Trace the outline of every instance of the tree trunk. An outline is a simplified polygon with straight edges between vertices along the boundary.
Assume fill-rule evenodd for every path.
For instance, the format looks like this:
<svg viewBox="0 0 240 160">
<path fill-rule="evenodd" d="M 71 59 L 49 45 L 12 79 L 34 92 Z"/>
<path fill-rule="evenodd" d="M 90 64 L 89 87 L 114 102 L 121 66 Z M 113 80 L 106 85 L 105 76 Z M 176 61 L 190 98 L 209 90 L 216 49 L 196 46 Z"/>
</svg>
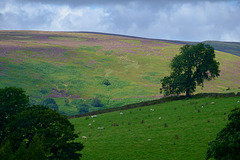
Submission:
<svg viewBox="0 0 240 160">
<path fill-rule="evenodd" d="M 190 97 L 190 89 L 188 87 L 186 90 L 186 97 Z"/>
<path fill-rule="evenodd" d="M 190 90 L 192 82 L 191 84 L 192 80 L 193 82 L 192 75 L 192 71 L 191 67 L 188 67 L 187 73 L 187 77 L 186 90 L 186 97 L 190 97 Z"/>
</svg>

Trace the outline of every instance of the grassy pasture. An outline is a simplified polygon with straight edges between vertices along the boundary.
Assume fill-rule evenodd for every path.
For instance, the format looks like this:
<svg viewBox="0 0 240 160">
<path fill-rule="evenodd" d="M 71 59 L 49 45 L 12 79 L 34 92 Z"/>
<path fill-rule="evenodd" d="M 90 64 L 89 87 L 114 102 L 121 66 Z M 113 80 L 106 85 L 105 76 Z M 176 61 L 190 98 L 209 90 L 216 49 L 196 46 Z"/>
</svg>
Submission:
<svg viewBox="0 0 240 160">
<path fill-rule="evenodd" d="M 26 31 L 0 31 L 0 87 L 13 86 L 24 88 L 33 101 L 39 102 L 48 97 L 54 98 L 58 105 L 61 111 L 69 115 L 78 114 L 79 105 L 83 103 L 90 104 L 93 97 L 99 97 L 105 108 L 118 107 L 126 104 L 159 98 L 162 96 L 159 92 L 160 85 L 159 82 L 165 76 L 169 75 L 170 70 L 169 65 L 172 58 L 179 53 L 179 48 L 183 45 L 173 43 L 153 40 L 89 33 L 46 32 Z M 198 88 L 196 92 L 239 92 L 240 74 L 240 57 L 229 54 L 224 52 L 216 51 L 216 57 L 220 64 L 221 76 L 214 81 L 206 82 L 204 89 Z M 64 96 L 55 94 L 53 90 L 64 91 L 68 94 Z M 110 80 L 111 85 L 107 87 L 102 83 L 104 79 Z M 93 111 L 101 108 L 90 106 L 88 111 Z"/>
<path fill-rule="evenodd" d="M 233 108 L 237 106 L 238 97 L 234 97 L 232 98 L 197 98 L 185 100 L 174 101 L 156 105 L 145 107 L 127 110 L 122 111 L 124 115 L 120 115 L 120 112 L 114 112 L 98 115 L 98 118 L 85 117 L 70 119 L 71 123 L 74 124 L 76 132 L 80 135 L 77 141 L 81 141 L 85 147 L 82 152 L 83 154 L 83 160 L 106 160 L 129 160 L 133 159 L 144 160 L 187 160 L 200 160 L 204 159 L 208 143 L 215 139 L 217 133 L 224 127 L 227 122 L 227 116 Z M 105 127 L 105 130 L 98 130 L 98 127 Z M 87 136 L 87 140 L 80 138 L 83 136 Z M 211 104 L 211 102 L 215 102 L 215 104 Z M 89 125 L 91 122 L 91 128 Z"/>
</svg>

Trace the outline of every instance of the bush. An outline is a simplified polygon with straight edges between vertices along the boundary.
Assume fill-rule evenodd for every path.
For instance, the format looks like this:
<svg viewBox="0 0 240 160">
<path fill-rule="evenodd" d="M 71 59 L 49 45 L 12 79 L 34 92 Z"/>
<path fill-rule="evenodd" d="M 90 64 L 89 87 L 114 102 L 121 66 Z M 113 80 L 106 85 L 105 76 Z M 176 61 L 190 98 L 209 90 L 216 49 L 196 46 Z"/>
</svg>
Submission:
<svg viewBox="0 0 240 160">
<path fill-rule="evenodd" d="M 112 84 L 108 81 L 110 80 L 104 79 L 103 82 L 103 84 L 107 86 L 111 85 Z"/>
<path fill-rule="evenodd" d="M 42 102 L 43 107 L 44 106 L 46 106 L 54 110 L 58 111 L 59 109 L 59 108 L 55 100 L 51 98 L 48 98 L 46 99 Z"/>
<path fill-rule="evenodd" d="M 90 112 L 88 111 L 90 110 L 86 107 L 81 108 L 79 110 L 79 114 L 82 114 Z"/>
<path fill-rule="evenodd" d="M 101 103 L 100 99 L 97 97 L 93 97 L 91 105 L 94 107 L 102 107 L 105 105 L 101 104 Z"/>
</svg>

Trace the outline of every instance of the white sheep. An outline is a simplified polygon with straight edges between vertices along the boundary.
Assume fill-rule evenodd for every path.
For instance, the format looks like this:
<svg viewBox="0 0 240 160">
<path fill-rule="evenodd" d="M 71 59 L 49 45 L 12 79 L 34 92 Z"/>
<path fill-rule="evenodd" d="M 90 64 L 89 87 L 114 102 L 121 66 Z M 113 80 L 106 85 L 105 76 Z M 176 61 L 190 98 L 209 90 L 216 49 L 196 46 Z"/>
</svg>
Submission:
<svg viewBox="0 0 240 160">
<path fill-rule="evenodd" d="M 202 108 L 204 108 L 203 104 L 201 107 Z"/>
<path fill-rule="evenodd" d="M 216 104 L 214 103 L 216 102 L 211 102 L 212 105 Z"/>
<path fill-rule="evenodd" d="M 239 103 L 239 100 L 236 102 Z"/>
<path fill-rule="evenodd" d="M 150 110 L 153 111 L 155 110 L 151 108 Z"/>
<path fill-rule="evenodd" d="M 148 139 L 148 141 L 151 141 L 151 139 Z"/>
<path fill-rule="evenodd" d="M 120 115 L 123 115 L 123 112 L 120 112 Z"/>
<path fill-rule="evenodd" d="M 87 137 L 86 136 L 82 136 L 82 139 L 87 139 Z"/>
<path fill-rule="evenodd" d="M 161 119 L 161 116 L 158 118 Z"/>
<path fill-rule="evenodd" d="M 91 123 L 89 123 L 89 126 L 91 126 Z"/>
<path fill-rule="evenodd" d="M 98 116 L 96 115 L 92 115 L 91 118 L 96 118 Z"/>
</svg>

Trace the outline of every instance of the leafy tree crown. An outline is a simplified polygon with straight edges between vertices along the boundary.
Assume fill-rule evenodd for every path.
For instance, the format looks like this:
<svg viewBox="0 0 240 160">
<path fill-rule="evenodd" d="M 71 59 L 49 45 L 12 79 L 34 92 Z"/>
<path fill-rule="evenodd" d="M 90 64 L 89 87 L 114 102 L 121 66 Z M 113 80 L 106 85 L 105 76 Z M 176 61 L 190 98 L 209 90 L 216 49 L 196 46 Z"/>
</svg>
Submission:
<svg viewBox="0 0 240 160">
<path fill-rule="evenodd" d="M 220 72 L 219 67 L 219 62 L 216 61 L 215 58 L 214 48 L 209 45 L 206 45 L 202 43 L 197 44 L 199 45 L 186 45 L 180 48 L 180 54 L 174 57 L 171 62 L 170 65 L 172 71 L 171 72 L 170 76 L 168 76 L 164 77 L 161 81 L 162 85 L 161 91 L 164 91 L 165 95 L 177 94 L 184 93 L 186 92 L 186 96 L 188 96 L 195 91 L 197 85 L 199 85 L 203 87 L 203 84 L 204 80 L 210 81 L 216 77 L 218 77 Z"/>
</svg>

